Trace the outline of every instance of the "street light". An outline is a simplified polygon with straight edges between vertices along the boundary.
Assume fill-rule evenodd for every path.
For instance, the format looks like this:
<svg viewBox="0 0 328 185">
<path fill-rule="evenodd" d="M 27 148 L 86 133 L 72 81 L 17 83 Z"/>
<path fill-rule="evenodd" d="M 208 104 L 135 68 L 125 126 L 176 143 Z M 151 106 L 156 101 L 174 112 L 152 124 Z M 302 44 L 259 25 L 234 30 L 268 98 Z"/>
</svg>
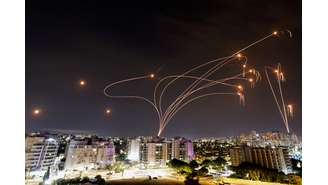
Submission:
<svg viewBox="0 0 328 185">
<path fill-rule="evenodd" d="M 155 78 L 155 74 L 152 73 L 148 76 L 150 76 L 150 78 Z"/>
</svg>

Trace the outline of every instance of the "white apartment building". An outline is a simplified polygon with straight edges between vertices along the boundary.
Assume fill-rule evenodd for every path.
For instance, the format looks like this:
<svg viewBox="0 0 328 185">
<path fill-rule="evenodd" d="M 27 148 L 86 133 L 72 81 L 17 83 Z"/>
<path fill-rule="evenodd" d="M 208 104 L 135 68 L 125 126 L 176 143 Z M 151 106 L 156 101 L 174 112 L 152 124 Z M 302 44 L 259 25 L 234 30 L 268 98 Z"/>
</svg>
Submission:
<svg viewBox="0 0 328 185">
<path fill-rule="evenodd" d="M 86 170 L 96 168 L 102 168 L 109 164 L 113 163 L 115 159 L 115 149 L 113 144 L 107 141 L 98 141 L 78 140 L 71 140 L 70 144 L 68 146 L 66 154 L 65 169 L 70 170 Z"/>
<path fill-rule="evenodd" d="M 51 138 L 47 139 L 44 137 L 30 137 L 30 136 L 25 138 L 25 167 L 27 171 L 45 171 L 54 164 L 58 149 L 58 143 L 55 139 L 51 139 Z"/>
<path fill-rule="evenodd" d="M 140 148 L 141 140 L 139 139 L 132 139 L 129 141 L 128 148 L 128 154 L 127 158 L 131 161 L 138 161 L 139 163 L 140 157 Z"/>
</svg>

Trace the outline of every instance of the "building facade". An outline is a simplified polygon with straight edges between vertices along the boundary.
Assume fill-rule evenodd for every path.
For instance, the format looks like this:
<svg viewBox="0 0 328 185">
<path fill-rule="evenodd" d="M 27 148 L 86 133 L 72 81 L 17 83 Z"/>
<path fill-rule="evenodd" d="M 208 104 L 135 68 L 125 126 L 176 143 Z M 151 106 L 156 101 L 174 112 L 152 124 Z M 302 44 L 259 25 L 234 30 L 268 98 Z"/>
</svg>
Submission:
<svg viewBox="0 0 328 185">
<path fill-rule="evenodd" d="M 194 159 L 193 142 L 184 138 L 178 137 L 177 138 L 173 138 L 171 141 L 170 159 L 177 159 L 182 160 L 187 162 L 192 160 Z"/>
<path fill-rule="evenodd" d="M 129 140 L 128 145 L 128 154 L 127 158 L 131 161 L 135 161 L 139 162 L 140 158 L 140 149 L 141 141 L 138 137 L 137 139 L 133 139 Z"/>
<path fill-rule="evenodd" d="M 115 159 L 115 148 L 113 144 L 107 141 L 92 141 L 84 139 L 85 140 L 71 140 L 67 148 L 65 165 L 65 169 L 70 170 L 75 170 L 73 169 L 82 170 L 86 170 L 94 168 L 102 168 L 109 164 L 113 163 Z"/>
<path fill-rule="evenodd" d="M 53 166 L 57 155 L 58 147 L 58 143 L 55 139 L 42 137 L 38 136 L 39 137 L 32 137 L 30 136 L 25 138 L 25 167 L 27 171 L 46 171 L 48 168 Z"/>
<path fill-rule="evenodd" d="M 149 138 L 144 140 L 139 144 L 140 148 L 139 147 L 140 155 L 139 153 L 140 160 L 139 160 L 141 164 L 146 166 L 149 167 L 165 167 L 167 162 L 170 160 L 175 158 L 181 160 L 188 162 L 194 158 L 193 145 L 191 141 L 184 138 L 174 138 L 170 140 L 167 140 L 163 138 L 159 138 L 149 139 Z"/>
<path fill-rule="evenodd" d="M 230 149 L 230 153 L 231 163 L 232 166 L 237 166 L 243 162 L 247 162 L 255 164 L 271 169 L 276 169 L 285 173 L 288 173 L 290 169 L 291 165 L 288 149 L 284 147 L 256 147 L 242 146 L 240 147 L 234 147 Z"/>
</svg>

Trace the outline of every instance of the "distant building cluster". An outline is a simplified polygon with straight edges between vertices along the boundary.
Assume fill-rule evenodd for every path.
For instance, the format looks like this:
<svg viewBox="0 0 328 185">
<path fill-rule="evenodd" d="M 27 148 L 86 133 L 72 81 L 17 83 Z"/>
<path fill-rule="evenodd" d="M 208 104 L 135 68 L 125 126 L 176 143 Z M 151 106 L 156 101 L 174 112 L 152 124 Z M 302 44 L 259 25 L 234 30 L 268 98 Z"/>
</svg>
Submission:
<svg viewBox="0 0 328 185">
<path fill-rule="evenodd" d="M 25 167 L 27 175 L 38 173 L 44 173 L 50 169 L 52 175 L 68 171 L 70 172 L 113 168 L 121 162 L 142 169 L 165 168 L 170 160 L 176 159 L 188 162 L 195 160 L 200 163 L 205 160 L 214 160 L 219 157 L 225 159 L 228 165 L 237 166 L 244 162 L 256 164 L 267 168 L 274 169 L 287 173 L 289 173 L 291 166 L 291 158 L 301 160 L 302 158 L 302 149 L 301 140 L 294 134 L 275 132 L 258 133 L 254 131 L 238 136 L 214 138 L 202 138 L 191 140 L 181 137 L 168 138 L 158 137 L 145 137 L 143 136 L 130 138 L 128 137 L 102 137 L 91 135 L 53 134 L 27 134 L 25 141 Z"/>
<path fill-rule="evenodd" d="M 39 134 L 32 134 L 27 136 L 26 135 L 25 149 L 26 160 L 25 167 L 27 172 L 41 172 L 43 173 L 49 169 L 54 172 L 61 170 L 76 170 L 103 169 L 110 165 L 114 164 L 118 158 L 118 160 L 125 160 L 139 164 L 140 168 L 159 168 L 166 167 L 167 162 L 174 158 L 188 162 L 189 161 L 194 159 L 193 145 L 192 141 L 181 137 L 172 138 L 172 139 L 153 137 L 122 138 L 116 137 L 101 138 L 94 136 L 73 135 Z"/>
<path fill-rule="evenodd" d="M 216 142 L 219 143 L 223 143 L 233 145 L 244 145 L 261 147 L 272 146 L 301 146 L 301 139 L 295 134 L 289 134 L 281 132 L 275 131 L 259 133 L 255 131 L 252 131 L 248 133 L 242 133 L 238 136 L 221 137 L 217 138 L 213 137 L 209 138 L 203 138 L 195 139 L 194 142 L 197 143 L 212 143 Z"/>
<path fill-rule="evenodd" d="M 258 133 L 254 130 L 249 133 L 243 133 L 238 136 L 215 138 L 202 138 L 194 140 L 195 158 L 200 161 L 207 159 L 214 159 L 217 157 L 225 158 L 232 166 L 237 166 L 244 162 L 252 163 L 271 169 L 276 169 L 285 173 L 289 173 L 291 170 L 291 158 L 301 160 L 302 158 L 302 149 L 301 140 L 294 134 L 289 134 L 275 131 L 271 132 Z"/>
</svg>

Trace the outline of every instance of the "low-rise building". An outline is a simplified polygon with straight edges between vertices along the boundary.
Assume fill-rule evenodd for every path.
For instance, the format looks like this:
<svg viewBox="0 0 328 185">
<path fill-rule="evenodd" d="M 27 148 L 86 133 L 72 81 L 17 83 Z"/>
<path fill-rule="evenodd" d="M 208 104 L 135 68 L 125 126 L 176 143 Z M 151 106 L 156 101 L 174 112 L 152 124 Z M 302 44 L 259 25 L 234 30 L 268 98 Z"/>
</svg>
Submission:
<svg viewBox="0 0 328 185">
<path fill-rule="evenodd" d="M 87 139 L 81 140 L 71 140 L 69 144 L 67 149 L 65 165 L 65 169 L 70 170 L 75 170 L 73 169 L 82 170 L 86 170 L 94 168 L 102 168 L 109 164 L 113 163 L 115 159 L 114 157 L 115 153 L 115 149 L 114 145 L 110 142 L 106 141 L 94 141 Z"/>
</svg>

